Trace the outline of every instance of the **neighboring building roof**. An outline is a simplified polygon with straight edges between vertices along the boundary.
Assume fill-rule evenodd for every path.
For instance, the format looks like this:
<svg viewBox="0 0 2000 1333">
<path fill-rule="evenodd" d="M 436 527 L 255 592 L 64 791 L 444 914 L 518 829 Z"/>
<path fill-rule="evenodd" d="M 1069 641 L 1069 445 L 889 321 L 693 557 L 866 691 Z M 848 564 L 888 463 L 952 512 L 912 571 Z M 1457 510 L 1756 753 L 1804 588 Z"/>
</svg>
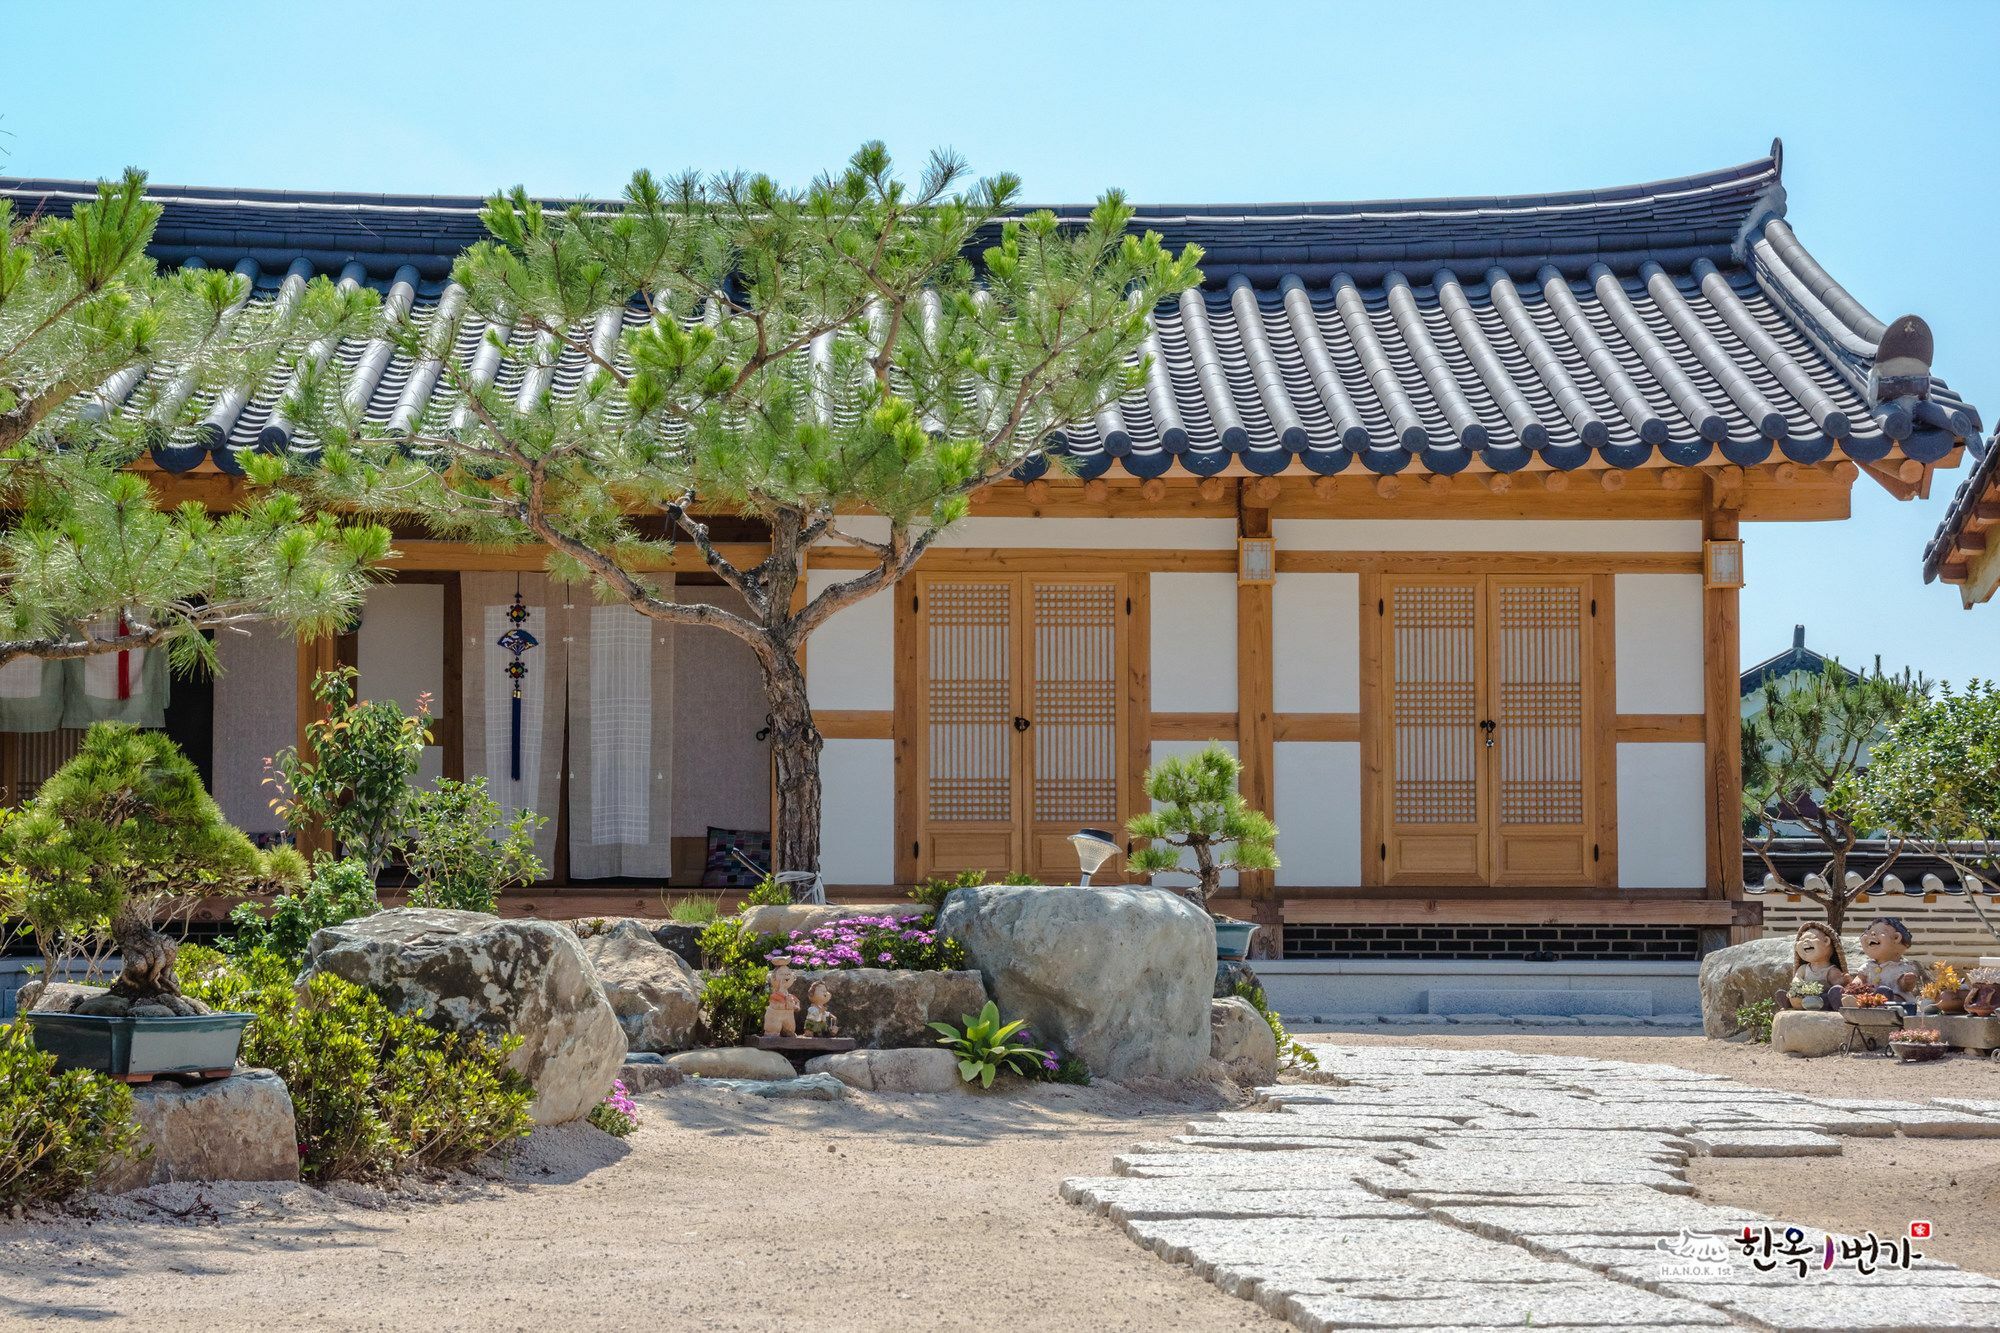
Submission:
<svg viewBox="0 0 2000 1333">
<path fill-rule="evenodd" d="M 1924 553 L 1924 572 L 1926 583 L 1943 576 L 1952 582 L 1966 582 L 1966 561 L 1987 551 L 1995 536 L 1988 529 L 2000 524 L 2000 446 L 2000 434 L 1992 441 L 1971 440 L 1972 451 L 1978 456 L 1974 467 L 1955 492 L 1945 515 Z M 1993 580 L 1986 579 L 1979 590 L 1970 594 L 1968 600 L 1982 601 L 1993 594 Z"/>
<path fill-rule="evenodd" d="M 1853 674 L 1837 662 L 1805 647 L 1805 626 L 1796 625 L 1792 642 L 1788 649 L 1744 670 L 1740 676 L 1740 696 L 1747 697 L 1772 681 L 1802 672 L 1823 673 L 1830 670 L 1845 676 Z"/>
<path fill-rule="evenodd" d="M 1928 375 L 1928 353 L 1878 401 L 1871 375 L 1886 328 L 1818 266 L 1786 224 L 1779 148 L 1765 158 L 1723 170 L 1635 187 L 1533 196 L 1409 202 L 1140 208 L 1135 224 L 1205 248 L 1208 287 L 1154 311 L 1153 371 L 1146 387 L 1055 444 L 1087 478 L 1116 467 L 1133 476 L 1214 475 L 1238 461 L 1251 474 L 1465 470 L 1475 460 L 1504 473 L 1529 465 L 1635 467 L 1659 454 L 1667 463 L 1821 461 L 1836 450 L 1862 464 L 1896 455 L 1930 464 L 1979 431 L 1979 415 Z M 453 255 L 480 234 L 477 199 L 154 187 L 165 211 L 154 246 L 161 261 L 234 266 L 254 276 L 259 299 L 273 299 L 289 273 L 327 272 L 372 285 L 434 319 Z M 244 404 L 226 403 L 210 423 L 211 447 L 169 450 L 158 461 L 181 472 L 209 457 L 234 472 L 234 450 L 296 444 L 276 408 L 282 385 Z M 368 358 L 370 417 L 404 426 L 430 407 L 438 376 L 382 349 Z M 73 181 L 0 180 L 22 209 L 66 207 L 93 187 Z M 481 344 L 484 326 L 468 319 L 455 345 L 469 359 Z M 559 393 L 582 382 L 582 357 L 553 375 Z M 370 349 L 348 344 L 338 354 L 357 364 Z"/>
</svg>

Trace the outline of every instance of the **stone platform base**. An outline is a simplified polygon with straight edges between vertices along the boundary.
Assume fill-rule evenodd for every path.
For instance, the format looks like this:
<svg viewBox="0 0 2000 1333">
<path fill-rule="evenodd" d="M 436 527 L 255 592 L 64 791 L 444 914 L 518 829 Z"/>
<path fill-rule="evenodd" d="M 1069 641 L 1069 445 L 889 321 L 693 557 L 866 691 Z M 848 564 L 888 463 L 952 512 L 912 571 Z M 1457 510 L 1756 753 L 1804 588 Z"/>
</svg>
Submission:
<svg viewBox="0 0 2000 1333">
<path fill-rule="evenodd" d="M 1840 1011 L 1796 1010 L 1780 1010 L 1773 1018 L 1770 1043 L 1773 1052 L 1807 1057 L 1818 1057 L 1839 1053 L 1847 1042 L 1848 1024 Z"/>
<path fill-rule="evenodd" d="M 121 1193 L 150 1185 L 181 1181 L 298 1181 L 299 1173 L 298 1141 L 293 1105 L 285 1084 L 274 1072 L 261 1069 L 242 1069 L 226 1080 L 187 1086 L 162 1079 L 133 1089 L 133 1114 L 153 1152 L 142 1160 L 127 1159 L 112 1166 L 95 1186 L 104 1193 Z"/>
</svg>

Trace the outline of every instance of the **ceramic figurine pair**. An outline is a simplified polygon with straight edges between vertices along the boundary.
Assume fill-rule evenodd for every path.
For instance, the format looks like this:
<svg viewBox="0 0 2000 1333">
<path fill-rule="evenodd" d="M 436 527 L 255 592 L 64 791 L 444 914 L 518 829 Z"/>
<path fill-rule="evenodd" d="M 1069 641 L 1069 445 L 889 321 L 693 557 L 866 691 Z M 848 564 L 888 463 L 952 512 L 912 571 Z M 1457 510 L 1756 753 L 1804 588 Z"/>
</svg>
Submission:
<svg viewBox="0 0 2000 1333">
<path fill-rule="evenodd" d="M 771 994 L 764 1016 L 764 1035 L 768 1037 L 797 1036 L 799 999 L 790 991 L 797 975 L 788 965 L 778 964 L 772 968 L 770 975 Z M 831 989 L 824 981 L 815 981 L 809 989 L 804 1031 L 805 1036 L 824 1037 L 838 1035 L 838 1022 L 830 1009 Z"/>
<path fill-rule="evenodd" d="M 1884 917 L 1870 923 L 1859 942 L 1867 961 L 1854 973 L 1848 974 L 1837 934 L 1824 922 L 1808 922 L 1800 926 L 1794 942 L 1795 967 L 1792 979 L 1794 986 L 1805 981 L 1824 986 L 1824 1006 L 1829 1009 L 1840 1008 L 1843 998 L 1874 992 L 1890 1003 L 1911 1003 L 1922 980 L 1922 970 L 1904 957 L 1914 937 L 1899 919 Z M 1802 1007 L 1799 995 L 1788 992 L 1785 999 L 1792 1008 Z"/>
</svg>

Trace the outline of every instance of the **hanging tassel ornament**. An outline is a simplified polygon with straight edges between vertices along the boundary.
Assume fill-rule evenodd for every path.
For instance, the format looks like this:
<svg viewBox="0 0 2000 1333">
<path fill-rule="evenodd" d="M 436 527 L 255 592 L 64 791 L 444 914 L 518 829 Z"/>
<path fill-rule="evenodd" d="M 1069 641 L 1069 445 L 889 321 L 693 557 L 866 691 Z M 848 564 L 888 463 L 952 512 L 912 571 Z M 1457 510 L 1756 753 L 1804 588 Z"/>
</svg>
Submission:
<svg viewBox="0 0 2000 1333">
<path fill-rule="evenodd" d="M 504 669 L 511 683 L 511 779 L 516 782 L 521 781 L 522 727 L 522 681 L 528 671 L 521 655 L 538 645 L 538 639 L 524 627 L 530 613 L 525 605 L 518 585 L 513 601 L 506 614 L 511 626 L 496 642 L 504 650 L 512 654 L 512 660 Z"/>
</svg>

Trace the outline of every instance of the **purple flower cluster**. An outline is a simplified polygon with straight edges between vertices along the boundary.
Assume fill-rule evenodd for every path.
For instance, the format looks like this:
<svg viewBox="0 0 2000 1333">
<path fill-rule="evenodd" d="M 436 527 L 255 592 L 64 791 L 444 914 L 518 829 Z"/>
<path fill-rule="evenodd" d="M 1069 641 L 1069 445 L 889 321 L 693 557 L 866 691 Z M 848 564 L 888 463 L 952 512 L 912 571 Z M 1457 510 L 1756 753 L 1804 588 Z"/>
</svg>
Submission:
<svg viewBox="0 0 2000 1333">
<path fill-rule="evenodd" d="M 630 1096 L 626 1085 L 620 1080 L 614 1080 L 611 1092 L 603 1099 L 603 1103 L 619 1113 L 636 1120 L 638 1108 Z"/>
<path fill-rule="evenodd" d="M 879 966 L 912 970 L 935 970 L 957 966 L 963 953 L 949 937 L 941 937 L 923 914 L 900 915 L 859 915 L 805 931 L 795 930 L 765 957 L 772 964 L 788 964 L 796 968 L 830 970 Z"/>
</svg>

